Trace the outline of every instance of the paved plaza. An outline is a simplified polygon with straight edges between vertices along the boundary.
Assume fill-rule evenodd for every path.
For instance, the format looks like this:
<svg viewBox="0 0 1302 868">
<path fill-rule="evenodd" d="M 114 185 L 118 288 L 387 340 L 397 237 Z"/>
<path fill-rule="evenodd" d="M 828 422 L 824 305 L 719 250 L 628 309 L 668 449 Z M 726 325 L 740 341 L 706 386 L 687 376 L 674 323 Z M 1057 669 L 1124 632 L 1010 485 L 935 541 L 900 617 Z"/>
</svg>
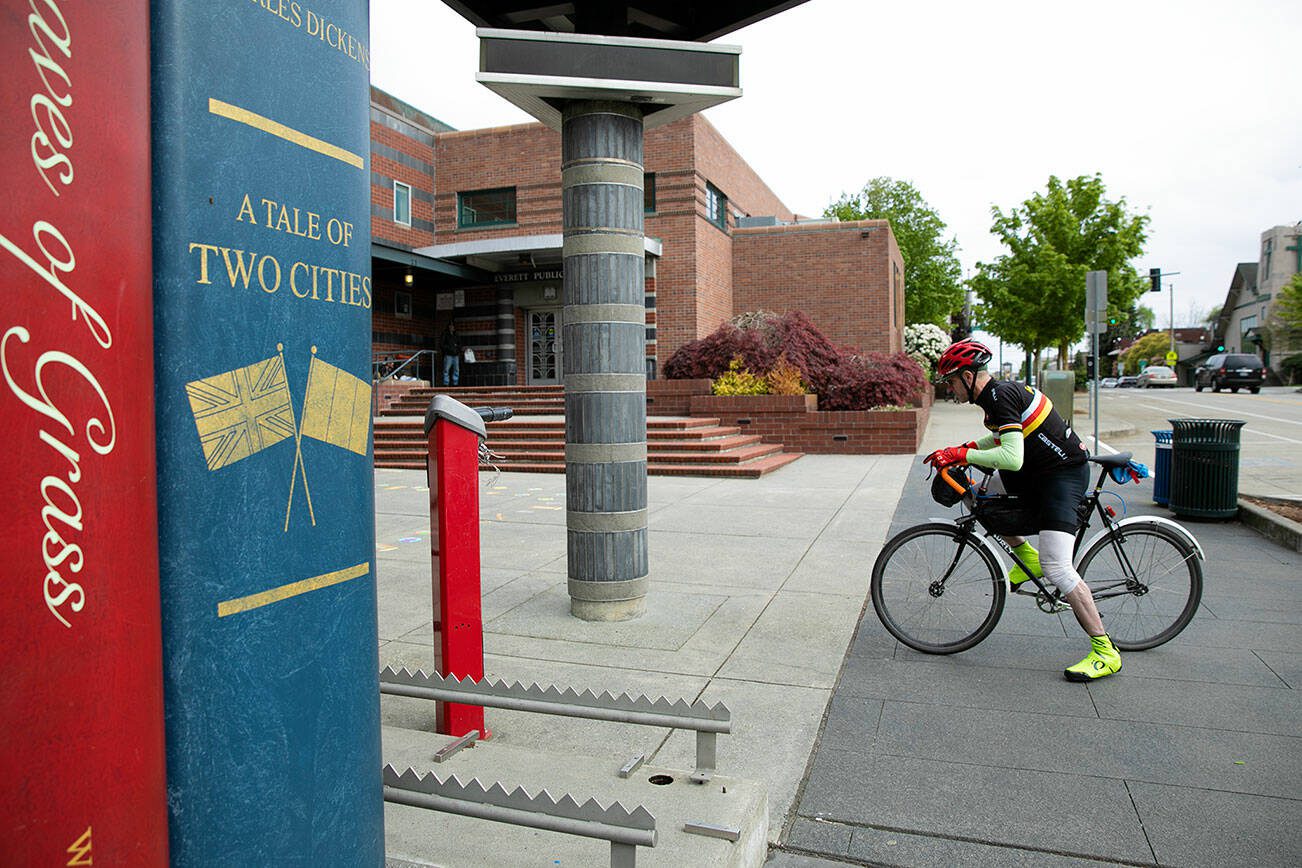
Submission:
<svg viewBox="0 0 1302 868">
<path fill-rule="evenodd" d="M 767 790 L 770 864 L 1015 865 L 1293 865 L 1302 851 L 1302 555 L 1269 543 L 1238 523 L 1190 523 L 1207 552 L 1203 605 L 1190 628 L 1165 647 L 1126 655 L 1123 673 L 1092 686 L 1068 684 L 1060 670 L 1085 654 L 1086 642 L 1070 617 L 1042 614 L 1027 597 L 1011 598 L 996 631 L 976 649 L 944 658 L 916 654 L 889 638 L 866 599 L 872 562 L 891 532 L 946 511 L 929 500 L 918 456 L 808 456 L 757 481 L 654 477 L 649 480 L 652 586 L 645 618 L 620 624 L 593 624 L 570 618 L 566 593 L 564 479 L 559 474 L 480 475 L 486 670 L 492 677 L 724 702 L 733 710 L 734 733 L 719 737 L 718 773 L 759 783 Z M 428 500 L 423 472 L 376 471 L 381 664 L 432 666 Z M 520 780 L 499 763 L 503 783 L 545 785 L 548 767 L 613 769 L 640 752 L 653 767 L 692 769 L 692 733 L 488 709 L 493 739 L 473 751 L 519 757 Z M 455 855 L 433 849 L 419 860 L 404 837 L 404 859 L 443 865 L 606 864 L 601 843 L 472 820 L 446 820 L 397 806 L 387 816 L 391 856 L 404 825 L 457 823 L 463 841 Z M 432 726 L 432 710 L 414 699 L 384 698 L 385 758 L 404 733 Z M 922 451 L 967 438 L 970 408 L 937 405 Z M 732 864 L 727 843 L 699 837 L 698 865 Z M 1122 489 L 1130 511 L 1154 511 L 1146 484 Z M 669 843 L 639 853 L 638 864 L 674 864 Z M 587 796 L 614 790 L 597 773 Z"/>
</svg>

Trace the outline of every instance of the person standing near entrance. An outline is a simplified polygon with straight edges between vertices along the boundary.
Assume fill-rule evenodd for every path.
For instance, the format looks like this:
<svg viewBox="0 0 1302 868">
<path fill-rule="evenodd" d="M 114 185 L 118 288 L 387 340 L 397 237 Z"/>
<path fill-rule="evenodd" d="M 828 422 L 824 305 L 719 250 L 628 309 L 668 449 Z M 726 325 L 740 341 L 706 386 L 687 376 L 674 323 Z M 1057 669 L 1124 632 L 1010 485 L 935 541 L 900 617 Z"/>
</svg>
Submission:
<svg viewBox="0 0 1302 868">
<path fill-rule="evenodd" d="M 440 339 L 440 350 L 442 354 L 442 376 L 441 385 L 446 386 L 457 386 L 459 382 L 459 371 L 462 348 L 461 343 L 453 322 L 449 322 Z"/>
</svg>

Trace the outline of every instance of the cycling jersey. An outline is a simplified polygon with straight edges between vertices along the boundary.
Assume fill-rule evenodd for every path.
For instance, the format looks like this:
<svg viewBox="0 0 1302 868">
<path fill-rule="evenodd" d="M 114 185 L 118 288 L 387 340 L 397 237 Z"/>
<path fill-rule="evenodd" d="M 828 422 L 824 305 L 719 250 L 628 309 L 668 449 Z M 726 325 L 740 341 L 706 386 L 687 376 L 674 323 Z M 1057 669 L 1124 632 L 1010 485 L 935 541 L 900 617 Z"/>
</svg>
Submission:
<svg viewBox="0 0 1302 868">
<path fill-rule="evenodd" d="M 1015 473 L 1027 475 L 1073 467 L 1085 463 L 1088 454 L 1081 442 L 1043 393 L 1020 382 L 991 380 L 974 401 L 985 413 L 984 424 L 994 435 L 996 442 L 1002 432 L 1019 431 L 1023 434 L 1023 466 Z"/>
</svg>

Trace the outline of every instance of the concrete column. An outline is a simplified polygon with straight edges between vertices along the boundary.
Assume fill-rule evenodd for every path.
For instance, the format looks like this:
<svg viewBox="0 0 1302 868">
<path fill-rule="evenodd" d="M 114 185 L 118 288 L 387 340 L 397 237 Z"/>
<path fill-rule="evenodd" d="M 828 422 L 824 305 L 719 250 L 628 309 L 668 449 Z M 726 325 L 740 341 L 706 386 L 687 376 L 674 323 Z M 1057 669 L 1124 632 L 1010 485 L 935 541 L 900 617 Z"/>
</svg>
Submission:
<svg viewBox="0 0 1302 868">
<path fill-rule="evenodd" d="M 501 385 L 515 386 L 516 363 L 514 298 L 514 288 L 507 286 L 498 288 L 496 292 L 496 336 L 498 369 L 502 378 Z"/>
<path fill-rule="evenodd" d="M 573 101 L 565 105 L 562 123 L 562 178 L 564 245 L 563 323 L 566 445 L 568 583 L 572 614 L 584 620 L 626 620 L 643 614 L 648 583 L 646 465 L 645 343 L 643 205 L 643 120 L 639 107 L 621 102 Z"/>
</svg>

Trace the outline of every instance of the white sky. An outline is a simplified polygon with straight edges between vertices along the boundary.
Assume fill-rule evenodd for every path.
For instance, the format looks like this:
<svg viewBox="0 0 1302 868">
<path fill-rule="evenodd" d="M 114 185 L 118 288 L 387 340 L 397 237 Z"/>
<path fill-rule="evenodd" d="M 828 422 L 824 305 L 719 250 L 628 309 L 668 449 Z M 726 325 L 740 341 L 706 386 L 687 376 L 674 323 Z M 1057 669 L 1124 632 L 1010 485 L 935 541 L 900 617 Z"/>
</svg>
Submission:
<svg viewBox="0 0 1302 868">
<path fill-rule="evenodd" d="M 1174 279 L 1177 326 L 1223 302 L 1236 262 L 1257 260 L 1260 233 L 1271 226 L 1302 222 L 1302 81 L 1297 72 L 1302 40 L 1302 7 L 1287 0 L 1097 0 L 1089 4 L 1037 0 L 896 2 L 814 0 L 717 40 L 741 46 L 742 97 L 705 114 L 787 205 L 798 213 L 815 217 L 833 200 L 878 175 L 910 180 L 937 211 L 958 240 L 965 269 L 998 256 L 1002 249 L 989 233 L 992 204 L 1009 209 L 1044 187 L 1048 177 L 1101 173 L 1110 195 L 1151 216 L 1147 249 L 1135 266 L 1182 272 Z M 437 0 L 371 0 L 373 84 L 460 130 L 524 122 L 530 117 L 474 81 L 479 48 L 472 25 Z M 1169 294 L 1144 296 L 1162 327 L 1168 322 Z"/>
</svg>

